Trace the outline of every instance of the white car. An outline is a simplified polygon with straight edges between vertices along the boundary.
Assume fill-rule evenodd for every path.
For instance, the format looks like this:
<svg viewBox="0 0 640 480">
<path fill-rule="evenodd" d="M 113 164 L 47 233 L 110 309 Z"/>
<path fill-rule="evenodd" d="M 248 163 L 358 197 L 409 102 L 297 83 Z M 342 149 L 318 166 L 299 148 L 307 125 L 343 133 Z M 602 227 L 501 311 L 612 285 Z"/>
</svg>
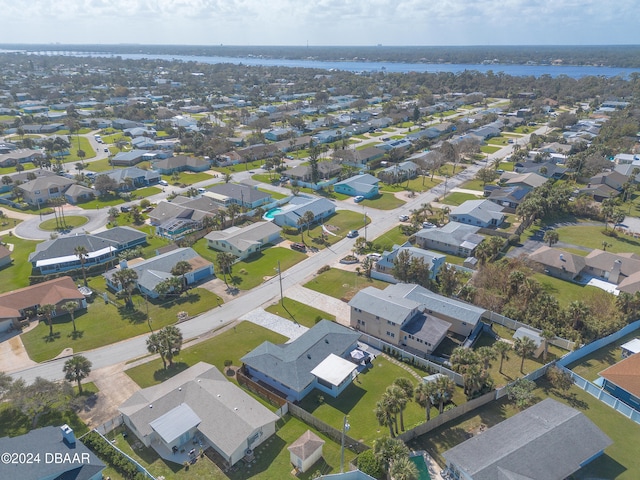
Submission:
<svg viewBox="0 0 640 480">
<path fill-rule="evenodd" d="M 375 253 L 370 253 L 365 256 L 373 261 L 378 261 L 381 259 L 382 255 L 374 252 Z"/>
<path fill-rule="evenodd" d="M 408 221 L 409 220 L 409 216 L 407 215 L 400 215 L 399 217 L 399 221 L 404 222 Z"/>
<path fill-rule="evenodd" d="M 427 228 L 432 228 L 436 225 L 430 222 L 423 222 L 422 227 L 426 229 Z"/>
<path fill-rule="evenodd" d="M 158 183 L 163 186 L 167 186 L 170 184 L 165 180 L 160 180 Z"/>
</svg>

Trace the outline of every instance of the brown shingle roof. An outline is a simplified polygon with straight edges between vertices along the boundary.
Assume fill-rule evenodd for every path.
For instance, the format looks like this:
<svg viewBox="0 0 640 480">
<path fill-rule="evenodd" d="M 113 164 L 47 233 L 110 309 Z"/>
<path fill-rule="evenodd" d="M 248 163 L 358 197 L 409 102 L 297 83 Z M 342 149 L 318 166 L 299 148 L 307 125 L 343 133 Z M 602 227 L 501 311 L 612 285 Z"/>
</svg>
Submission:
<svg viewBox="0 0 640 480">
<path fill-rule="evenodd" d="M 78 290 L 71 277 L 65 276 L 0 295 L 0 314 L 7 314 L 13 311 L 11 315 L 3 318 L 14 318 L 16 311 L 20 317 L 19 311 L 23 309 L 39 305 L 51 304 L 56 305 L 63 301 L 80 300 L 85 297 Z"/>
<path fill-rule="evenodd" d="M 543 264 L 543 265 L 565 270 L 571 273 L 578 274 L 582 271 L 586 264 L 584 257 L 579 256 L 546 246 L 542 246 L 531 254 L 529 257 L 530 260 Z"/>
<path fill-rule="evenodd" d="M 600 376 L 622 388 L 636 397 L 640 397 L 640 354 L 635 354 L 609 367 L 600 373 Z"/>
<path fill-rule="evenodd" d="M 323 440 L 310 430 L 308 430 L 288 447 L 288 450 L 299 458 L 303 460 L 311 456 L 316 450 L 324 445 L 325 441 Z"/>
</svg>

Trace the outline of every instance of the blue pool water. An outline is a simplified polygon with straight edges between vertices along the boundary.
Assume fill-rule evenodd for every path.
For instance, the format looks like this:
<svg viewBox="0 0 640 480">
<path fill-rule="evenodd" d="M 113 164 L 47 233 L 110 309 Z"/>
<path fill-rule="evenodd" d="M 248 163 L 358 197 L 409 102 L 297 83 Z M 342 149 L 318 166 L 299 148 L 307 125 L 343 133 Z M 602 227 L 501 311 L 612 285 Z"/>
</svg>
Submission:
<svg viewBox="0 0 640 480">
<path fill-rule="evenodd" d="M 428 469 L 427 465 L 423 456 L 421 455 L 417 455 L 415 456 L 411 456 L 410 459 L 417 467 L 419 473 L 418 480 L 431 480 Z"/>
<path fill-rule="evenodd" d="M 276 214 L 280 213 L 283 210 L 280 208 L 274 208 L 269 210 L 264 214 L 263 218 L 267 220 L 272 220 Z"/>
</svg>

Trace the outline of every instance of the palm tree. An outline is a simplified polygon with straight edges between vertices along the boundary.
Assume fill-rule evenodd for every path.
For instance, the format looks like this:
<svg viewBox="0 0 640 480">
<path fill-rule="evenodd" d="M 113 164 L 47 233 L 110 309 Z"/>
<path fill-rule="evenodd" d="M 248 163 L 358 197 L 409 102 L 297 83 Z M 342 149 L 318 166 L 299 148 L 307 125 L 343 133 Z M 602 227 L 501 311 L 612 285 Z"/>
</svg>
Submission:
<svg viewBox="0 0 640 480">
<path fill-rule="evenodd" d="M 399 377 L 394 380 L 393 384 L 397 386 L 402 389 L 408 402 L 412 401 L 414 394 L 414 386 L 413 382 L 409 379 L 405 377 Z"/>
<path fill-rule="evenodd" d="M 132 297 L 132 293 L 136 286 L 138 277 L 137 273 L 133 270 L 126 268 L 121 268 L 114 273 L 112 277 L 113 281 L 119 285 L 121 289 L 119 293 L 125 298 L 126 303 L 127 307 L 133 306 Z"/>
<path fill-rule="evenodd" d="M 395 480 L 417 480 L 420 478 L 418 470 L 416 464 L 411 461 L 408 456 L 397 457 L 392 463 L 389 471 L 391 478 Z"/>
<path fill-rule="evenodd" d="M 236 216 L 240 213 L 241 213 L 241 209 L 240 205 L 233 203 L 232 202 L 227 209 L 227 213 L 231 221 L 233 227 Z"/>
<path fill-rule="evenodd" d="M 452 399 L 455 388 L 455 383 L 449 376 L 444 375 L 438 377 L 434 383 L 435 397 L 438 401 L 438 406 L 439 414 L 442 414 L 444 410 L 444 405 Z"/>
<path fill-rule="evenodd" d="M 420 406 L 425 409 L 426 421 L 428 422 L 430 419 L 430 412 L 434 402 L 435 390 L 435 384 L 432 382 L 422 382 L 424 383 L 419 383 L 415 389 L 415 393 L 414 398 L 416 402 Z"/>
<path fill-rule="evenodd" d="M 49 337 L 53 337 L 52 317 L 56 310 L 56 306 L 52 304 L 44 304 L 39 307 L 39 313 L 45 316 L 47 323 L 49 327 Z"/>
<path fill-rule="evenodd" d="M 373 453 L 385 470 L 388 470 L 391 464 L 397 459 L 403 457 L 407 457 L 409 453 L 409 449 L 402 440 L 391 437 L 392 438 L 384 436 L 375 440 L 373 444 Z"/>
<path fill-rule="evenodd" d="M 512 349 L 511 345 L 504 341 L 500 340 L 494 344 L 494 348 L 499 356 L 500 360 L 499 373 L 502 373 L 502 368 L 504 359 L 509 360 L 509 353 Z"/>
<path fill-rule="evenodd" d="M 577 331 L 582 325 L 590 312 L 589 307 L 580 300 L 572 301 L 567 308 L 567 313 L 572 323 L 572 328 Z"/>
<path fill-rule="evenodd" d="M 478 348 L 476 352 L 482 363 L 485 370 L 489 369 L 491 365 L 491 362 L 497 360 L 497 354 L 494 348 L 490 346 L 483 346 Z"/>
<path fill-rule="evenodd" d="M 228 272 L 230 275 L 232 267 L 235 258 L 232 254 L 225 252 L 219 252 L 216 256 L 217 271 L 222 271 L 225 284 L 229 289 L 229 287 L 226 276 Z"/>
<path fill-rule="evenodd" d="M 544 328 L 540 334 L 541 339 L 542 338 L 544 343 L 543 358 L 543 362 L 547 363 L 546 362 L 547 357 L 548 353 L 549 341 L 555 338 L 555 333 L 551 327 L 548 326 Z"/>
<path fill-rule="evenodd" d="M 73 327 L 73 332 L 76 333 L 75 315 L 75 311 L 78 307 L 77 303 L 73 301 L 67 301 L 61 308 L 70 315 L 72 321 Z"/>
<path fill-rule="evenodd" d="M 305 222 L 305 224 L 307 228 L 307 232 L 309 232 L 310 226 L 310 224 L 315 220 L 315 216 L 312 211 L 307 210 L 303 215 L 302 219 L 303 218 Z"/>
<path fill-rule="evenodd" d="M 520 372 L 524 374 L 523 369 L 525 358 L 531 355 L 536 349 L 535 342 L 531 338 L 527 337 L 523 337 L 517 338 L 515 340 L 513 349 L 521 358 Z"/>
<path fill-rule="evenodd" d="M 543 240 L 544 241 L 548 243 L 550 248 L 553 244 L 554 244 L 558 243 L 559 239 L 559 234 L 556 230 L 552 229 L 551 230 L 547 230 L 544 235 Z"/>
<path fill-rule="evenodd" d="M 405 390 L 400 386 L 395 383 L 387 387 L 386 391 L 389 395 L 393 397 L 393 404 L 397 404 L 398 412 L 400 416 L 400 430 L 403 431 L 405 430 L 404 425 L 404 419 L 403 415 L 407 404 L 410 399 L 406 394 Z M 413 390 L 412 385 L 410 390 Z"/>
<path fill-rule="evenodd" d="M 88 286 L 85 267 L 85 262 L 88 257 L 88 252 L 87 248 L 83 245 L 79 245 L 74 248 L 74 253 L 78 258 L 80 262 L 84 283 L 85 286 Z"/>
<path fill-rule="evenodd" d="M 386 425 L 389 429 L 391 438 L 395 438 L 394 427 L 394 417 L 390 410 L 383 400 L 379 400 L 376 404 L 375 413 L 376 418 L 380 426 L 384 426 Z"/>
<path fill-rule="evenodd" d="M 389 411 L 393 417 L 393 422 L 396 435 L 399 433 L 398 424 L 398 414 L 400 414 L 402 410 L 402 399 L 404 395 L 402 391 L 398 387 L 390 386 L 385 391 L 382 396 L 382 401 L 385 406 Z"/>
<path fill-rule="evenodd" d="M 171 270 L 171 274 L 175 276 L 181 276 L 181 289 L 186 289 L 186 273 L 190 272 L 193 268 L 191 264 L 186 261 L 182 260 L 177 262 L 175 266 Z"/>
<path fill-rule="evenodd" d="M 92 362 L 82 355 L 76 355 L 66 361 L 63 368 L 63 372 L 65 373 L 65 379 L 70 382 L 77 382 L 78 392 L 82 393 L 81 381 L 89 376 L 92 366 Z"/>
<path fill-rule="evenodd" d="M 164 368 L 171 367 L 173 364 L 173 358 L 179 354 L 182 346 L 183 339 L 181 331 L 175 326 L 170 325 L 161 329 L 158 332 L 151 334 L 147 340 L 147 348 L 150 353 L 158 353 L 162 359 Z"/>
</svg>

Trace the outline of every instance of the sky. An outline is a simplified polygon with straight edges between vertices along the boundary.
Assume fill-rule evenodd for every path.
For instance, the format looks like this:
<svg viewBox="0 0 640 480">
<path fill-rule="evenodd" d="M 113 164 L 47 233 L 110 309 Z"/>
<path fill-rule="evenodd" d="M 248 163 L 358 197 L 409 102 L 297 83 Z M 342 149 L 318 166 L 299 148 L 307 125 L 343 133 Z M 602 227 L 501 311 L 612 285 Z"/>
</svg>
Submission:
<svg viewBox="0 0 640 480">
<path fill-rule="evenodd" d="M 639 0 L 34 0 L 0 0 L 0 43 L 119 44 L 123 43 L 205 45 L 418 45 L 569 45 L 640 44 L 640 30 L 637 25 Z"/>
</svg>

